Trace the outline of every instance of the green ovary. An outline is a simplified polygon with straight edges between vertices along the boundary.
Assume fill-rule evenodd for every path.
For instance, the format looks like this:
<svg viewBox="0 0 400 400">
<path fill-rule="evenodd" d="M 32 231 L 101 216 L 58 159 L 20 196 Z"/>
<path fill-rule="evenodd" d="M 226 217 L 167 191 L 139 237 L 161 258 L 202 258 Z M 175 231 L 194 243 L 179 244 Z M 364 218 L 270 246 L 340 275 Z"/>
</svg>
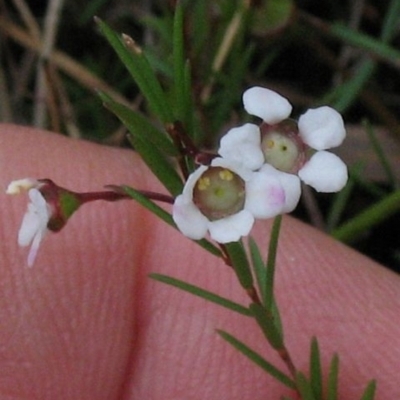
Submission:
<svg viewBox="0 0 400 400">
<path fill-rule="evenodd" d="M 287 136 L 287 135 L 276 132 L 270 132 L 263 137 L 261 146 L 264 155 L 265 161 L 277 169 L 286 172 L 290 172 L 296 164 L 299 155 L 299 151 L 296 143 Z"/>
<path fill-rule="evenodd" d="M 217 220 L 235 214 L 243 209 L 245 198 L 245 183 L 237 174 L 225 168 L 219 167 L 210 167 L 199 179 L 196 184 L 193 191 L 193 201 L 202 213 L 210 220 Z"/>
</svg>

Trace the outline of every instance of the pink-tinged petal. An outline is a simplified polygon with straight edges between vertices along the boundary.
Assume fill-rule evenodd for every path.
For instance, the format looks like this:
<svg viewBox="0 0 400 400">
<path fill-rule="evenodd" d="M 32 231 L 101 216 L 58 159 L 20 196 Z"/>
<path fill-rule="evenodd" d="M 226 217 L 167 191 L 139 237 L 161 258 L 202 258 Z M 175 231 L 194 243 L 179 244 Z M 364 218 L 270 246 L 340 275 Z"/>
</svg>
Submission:
<svg viewBox="0 0 400 400">
<path fill-rule="evenodd" d="M 313 155 L 309 161 L 301 168 L 298 174 L 301 180 L 312 187 L 319 192 L 324 192 L 328 193 L 340 191 L 347 183 L 348 175 L 347 168 L 344 162 L 336 155 L 325 151 L 319 151 Z"/>
<path fill-rule="evenodd" d="M 301 183 L 299 177 L 293 174 L 288 173 L 277 170 L 273 167 L 267 164 L 261 169 L 269 170 L 270 174 L 275 174 L 283 188 L 285 193 L 285 204 L 282 211 L 284 213 L 289 213 L 293 211 L 296 207 L 300 199 L 301 193 Z"/>
<path fill-rule="evenodd" d="M 218 152 L 221 157 L 231 160 L 252 170 L 260 168 L 264 161 L 264 157 L 261 148 L 261 137 L 259 127 L 253 124 L 248 123 L 243 126 L 232 128 L 221 138 Z"/>
<path fill-rule="evenodd" d="M 249 210 L 254 216 L 256 218 L 260 218 L 262 219 L 275 217 L 276 215 L 281 214 L 285 203 L 285 192 L 279 180 L 275 175 L 264 169 L 263 169 L 258 172 L 255 172 L 250 180 L 246 184 L 246 196 L 245 209 Z"/>
<path fill-rule="evenodd" d="M 244 92 L 243 97 L 243 102 L 245 110 L 250 114 L 258 117 L 270 125 L 278 123 L 287 118 L 288 118 L 293 108 L 286 98 L 271 90 L 260 87 L 252 87 Z"/>
<path fill-rule="evenodd" d="M 216 241 L 220 243 L 227 243 L 237 241 L 243 236 L 248 235 L 254 223 L 254 217 L 248 210 L 243 210 L 238 213 L 228 217 L 218 220 L 209 222 L 209 226 L 208 226 L 211 238 Z"/>
<path fill-rule="evenodd" d="M 173 207 L 173 214 L 172 212 L 173 219 L 177 226 L 180 231 L 186 236 L 194 240 L 198 240 L 203 238 L 206 236 L 208 225 L 208 220 L 198 209 L 191 200 L 189 202 L 183 195 L 179 195 L 175 200 Z"/>
<path fill-rule="evenodd" d="M 325 106 L 314 109 L 310 109 L 299 118 L 298 124 L 300 136 L 305 143 L 312 148 L 318 150 L 324 150 L 339 146 L 343 141 L 346 135 L 346 132 L 343 119 L 340 113 L 328 106 Z"/>
</svg>

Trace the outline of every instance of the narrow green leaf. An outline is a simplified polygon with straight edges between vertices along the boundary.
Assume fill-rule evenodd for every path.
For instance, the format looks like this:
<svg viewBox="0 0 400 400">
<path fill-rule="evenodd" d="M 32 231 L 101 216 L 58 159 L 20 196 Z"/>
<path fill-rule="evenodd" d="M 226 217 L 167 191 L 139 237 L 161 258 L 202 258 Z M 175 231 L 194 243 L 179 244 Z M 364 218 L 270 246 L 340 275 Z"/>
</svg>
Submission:
<svg viewBox="0 0 400 400">
<path fill-rule="evenodd" d="M 316 399 L 321 399 L 323 390 L 322 383 L 322 371 L 319 346 L 317 339 L 313 337 L 311 342 L 310 361 L 310 382 L 314 395 Z"/>
<path fill-rule="evenodd" d="M 370 381 L 365 390 L 361 398 L 361 400 L 372 400 L 375 398 L 376 386 L 376 382 L 377 381 L 374 380 Z"/>
<path fill-rule="evenodd" d="M 400 56 L 400 52 L 387 44 L 397 30 L 398 26 L 398 17 L 396 13 L 399 8 L 398 0 L 392 1 L 383 21 L 381 35 L 379 40 L 348 28 L 340 23 L 331 25 L 329 31 L 331 35 L 346 43 L 363 48 L 374 53 L 389 63 L 396 62 Z M 354 101 L 359 95 L 362 89 L 368 82 L 376 70 L 377 61 L 370 59 L 366 59 L 357 69 L 354 73 L 352 78 L 337 88 L 330 94 L 326 96 L 324 102 L 329 99 L 335 99 L 332 105 L 340 112 L 344 112 Z"/>
<path fill-rule="evenodd" d="M 281 214 L 275 218 L 273 223 L 269 245 L 267 262 L 266 283 L 264 302 L 266 308 L 270 311 L 272 306 L 274 297 L 274 282 L 275 270 L 276 258 L 278 247 L 278 242 L 282 218 Z"/>
<path fill-rule="evenodd" d="M 257 283 L 262 299 L 266 298 L 265 297 L 266 281 L 266 267 L 262 258 L 262 256 L 257 244 L 253 238 L 249 236 L 249 244 L 250 254 L 252 262 L 252 266 L 254 271 Z"/>
<path fill-rule="evenodd" d="M 104 103 L 106 107 L 110 109 L 123 123 L 132 135 L 140 137 L 144 140 L 149 140 L 163 153 L 170 156 L 177 156 L 178 152 L 173 143 L 168 137 L 165 132 L 162 131 L 156 127 L 142 114 L 122 104 L 117 102 L 105 93 L 99 92 L 99 96 Z"/>
<path fill-rule="evenodd" d="M 295 389 L 296 385 L 291 378 L 267 361 L 261 356 L 256 352 L 250 348 L 245 344 L 233 336 L 226 332 L 222 330 L 217 330 L 217 333 L 225 340 L 229 343 L 236 349 L 256 364 L 273 377 L 275 378 L 286 386 L 291 389 Z"/>
<path fill-rule="evenodd" d="M 319 400 L 314 396 L 312 388 L 310 384 L 307 380 L 305 376 L 305 375 L 300 372 L 296 372 L 296 386 L 301 396 L 301 400 Z"/>
<path fill-rule="evenodd" d="M 220 296 L 201 288 L 175 278 L 160 274 L 154 273 L 148 275 L 153 279 L 167 284 L 173 286 L 209 301 L 236 312 L 246 316 L 253 316 L 249 309 L 241 305 L 230 300 Z"/>
<path fill-rule="evenodd" d="M 249 307 L 262 331 L 270 344 L 273 348 L 278 350 L 283 348 L 283 338 L 276 326 L 274 318 L 270 311 L 267 311 L 261 304 L 252 303 Z"/>
<path fill-rule="evenodd" d="M 172 218 L 171 214 L 166 211 L 140 192 L 133 188 L 128 186 L 123 186 L 124 191 L 135 200 L 144 207 L 160 218 L 165 222 L 171 226 L 177 228 Z"/>
<path fill-rule="evenodd" d="M 178 1 L 175 8 L 175 12 L 173 30 L 173 62 L 175 98 L 174 105 L 175 119 L 184 123 L 186 112 L 185 102 L 186 98 L 185 89 L 186 89 L 185 80 L 185 71 L 184 48 L 183 25 L 183 8 L 181 2 Z"/>
<path fill-rule="evenodd" d="M 203 239 L 194 241 L 196 243 L 212 254 L 218 257 L 222 258 L 222 253 L 220 249 L 216 247 L 216 246 L 206 239 Z"/>
<path fill-rule="evenodd" d="M 150 108 L 158 118 L 165 123 L 173 122 L 173 116 L 167 98 L 144 53 L 140 48 L 136 46 L 132 39 L 126 36 L 123 38 L 102 21 L 96 17 L 96 21 L 101 31 L 121 60 L 137 84 L 148 103 Z"/>
<path fill-rule="evenodd" d="M 194 102 L 192 92 L 192 83 L 191 68 L 189 60 L 187 60 L 185 65 L 184 74 L 184 86 L 185 84 L 184 92 L 184 96 L 185 108 L 183 117 L 183 121 L 186 128 L 187 132 L 192 138 L 192 140 L 196 143 L 200 142 L 200 128 L 198 122 L 196 124 L 196 117 L 198 114 L 194 106 Z"/>
<path fill-rule="evenodd" d="M 327 387 L 327 395 L 326 400 L 337 400 L 338 398 L 338 386 L 339 364 L 339 358 L 337 354 L 334 354 L 333 358 L 332 358 L 329 370 L 328 380 Z"/>
<path fill-rule="evenodd" d="M 271 309 L 271 312 L 273 316 L 276 329 L 277 329 L 279 334 L 282 338 L 282 341 L 284 341 L 284 336 L 283 327 L 282 323 L 279 309 L 276 301 L 274 297 Z"/>
<path fill-rule="evenodd" d="M 143 132 L 138 132 L 137 127 L 134 122 L 144 122 L 132 117 L 133 114 L 122 105 L 116 102 L 103 94 L 101 96 L 106 107 L 111 111 L 124 123 L 131 133 L 130 140 L 135 149 L 141 156 L 144 161 L 154 174 L 173 196 L 179 195 L 183 189 L 183 183 L 180 177 L 170 162 L 158 148 L 157 146 L 154 146 L 152 142 L 146 138 Z"/>
<path fill-rule="evenodd" d="M 140 137 L 132 135 L 128 138 L 134 148 L 141 156 L 143 160 L 153 173 L 173 196 L 175 197 L 182 193 L 183 187 L 183 182 L 167 158 L 149 141 L 141 139 Z"/>
<path fill-rule="evenodd" d="M 334 95 L 335 99 L 332 103 L 332 106 L 338 111 L 342 113 L 346 111 L 354 102 L 359 96 L 362 90 L 370 80 L 375 72 L 376 68 L 376 63 L 373 61 L 368 59 L 358 66 L 354 72 L 353 76 L 348 80 L 338 87 L 334 89 Z M 329 95 L 324 98 L 329 99 Z"/>
<path fill-rule="evenodd" d="M 340 23 L 336 23 L 331 25 L 330 32 L 335 36 L 340 39 L 344 42 L 371 52 L 375 55 L 385 60 L 390 63 L 393 60 L 400 59 L 400 51 L 384 43 L 383 41 L 353 30 Z"/>
<path fill-rule="evenodd" d="M 123 186 L 123 189 L 135 200 L 144 207 L 152 212 L 168 224 L 176 229 L 177 228 L 172 218 L 171 214 L 166 211 L 151 200 L 135 189 L 128 186 Z M 218 257 L 222 257 L 221 251 L 213 244 L 205 239 L 195 241 L 195 242 L 212 254 Z"/>
<path fill-rule="evenodd" d="M 386 42 L 390 41 L 394 34 L 398 32 L 399 23 L 400 15 L 400 0 L 392 0 L 386 12 L 385 19 L 382 25 L 381 37 L 385 43 Z"/>
<path fill-rule="evenodd" d="M 241 285 L 245 289 L 249 289 L 253 287 L 253 280 L 247 256 L 242 243 L 240 242 L 232 242 L 224 245 L 236 274 Z"/>
</svg>

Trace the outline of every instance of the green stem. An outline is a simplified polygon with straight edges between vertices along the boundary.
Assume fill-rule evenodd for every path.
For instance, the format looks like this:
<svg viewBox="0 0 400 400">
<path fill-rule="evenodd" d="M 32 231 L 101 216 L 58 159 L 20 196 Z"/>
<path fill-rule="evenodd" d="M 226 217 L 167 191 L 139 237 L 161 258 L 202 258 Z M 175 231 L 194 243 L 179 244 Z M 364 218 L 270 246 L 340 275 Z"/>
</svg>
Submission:
<svg viewBox="0 0 400 400">
<path fill-rule="evenodd" d="M 271 235 L 269 244 L 267 264 L 266 279 L 266 286 L 264 302 L 265 306 L 267 310 L 271 311 L 273 302 L 274 292 L 274 278 L 275 272 L 276 258 L 278 246 L 278 242 L 282 217 L 280 214 L 274 220 L 271 232 Z"/>
</svg>

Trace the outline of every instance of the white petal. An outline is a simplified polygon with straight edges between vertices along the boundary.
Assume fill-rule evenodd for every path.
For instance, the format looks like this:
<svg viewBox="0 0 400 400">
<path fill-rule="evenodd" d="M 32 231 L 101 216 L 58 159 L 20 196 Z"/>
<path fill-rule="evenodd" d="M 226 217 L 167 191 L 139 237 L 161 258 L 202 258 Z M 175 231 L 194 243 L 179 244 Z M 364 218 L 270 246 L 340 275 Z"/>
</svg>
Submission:
<svg viewBox="0 0 400 400">
<path fill-rule="evenodd" d="M 38 230 L 35 235 L 33 239 L 31 247 L 28 256 L 27 263 L 29 267 L 32 267 L 36 258 L 40 244 L 44 236 L 47 231 L 44 231 Z"/>
<path fill-rule="evenodd" d="M 39 232 L 42 237 L 47 230 L 47 226 L 50 216 L 50 215 L 46 201 L 40 192 L 36 189 L 30 189 L 29 192 L 29 196 L 31 201 L 28 205 L 28 209 L 24 216 L 18 235 L 18 244 L 23 247 L 28 245 L 34 239 L 35 235 Z"/>
<path fill-rule="evenodd" d="M 343 141 L 346 135 L 346 132 L 342 116 L 337 111 L 330 107 L 325 106 L 314 109 L 310 109 L 300 117 L 298 123 L 299 133 L 303 141 L 309 146 L 317 150 L 323 150 L 339 146 Z"/>
<path fill-rule="evenodd" d="M 254 172 L 252 177 L 246 184 L 246 196 L 245 209 L 249 210 L 254 216 L 256 218 L 271 218 L 281 213 L 285 204 L 285 192 L 278 178 L 273 173 L 271 174 L 267 169 L 263 169 L 258 172 Z"/>
<path fill-rule="evenodd" d="M 33 239 L 36 233 L 40 228 L 40 220 L 37 214 L 29 210 L 24 215 L 20 229 L 18 233 L 18 242 L 19 246 L 24 247 L 29 245 Z"/>
<path fill-rule="evenodd" d="M 242 126 L 230 129 L 220 140 L 220 146 L 218 152 L 223 158 L 231 160 L 253 170 L 260 168 L 264 161 L 264 156 L 261 150 L 261 137 L 259 127 L 256 125 L 248 123 Z"/>
<path fill-rule="evenodd" d="M 301 169 L 298 174 L 302 181 L 311 186 L 319 192 L 338 192 L 345 186 L 348 178 L 347 168 L 343 161 L 337 155 L 324 151 L 319 151 L 312 156 L 311 158 Z"/>
<path fill-rule="evenodd" d="M 269 168 L 273 170 L 280 182 L 283 187 L 285 194 L 285 204 L 282 211 L 284 213 L 289 213 L 293 211 L 296 207 L 300 199 L 301 191 L 301 186 L 300 179 L 296 175 L 277 170 L 270 165 L 266 164 L 264 168 Z"/>
<path fill-rule="evenodd" d="M 19 194 L 24 191 L 26 191 L 32 188 L 37 187 L 40 183 L 36 179 L 28 178 L 24 178 L 22 179 L 11 181 L 6 190 L 6 194 Z"/>
<path fill-rule="evenodd" d="M 208 220 L 198 209 L 191 200 L 189 202 L 183 195 L 179 195 L 175 200 L 173 207 L 173 218 L 179 230 L 186 236 L 192 239 L 197 240 L 204 238 L 206 236 L 208 225 Z"/>
<path fill-rule="evenodd" d="M 271 90 L 260 87 L 252 87 L 244 92 L 243 97 L 244 109 L 250 114 L 259 117 L 269 124 L 275 124 L 280 122 L 288 117 L 292 111 L 292 107 L 286 98 Z"/>
<path fill-rule="evenodd" d="M 237 241 L 243 236 L 248 235 L 254 223 L 254 218 L 252 214 L 247 210 L 243 210 L 238 213 L 228 217 L 218 220 L 209 222 L 209 229 L 211 238 L 220 243 L 225 243 Z"/>
</svg>

